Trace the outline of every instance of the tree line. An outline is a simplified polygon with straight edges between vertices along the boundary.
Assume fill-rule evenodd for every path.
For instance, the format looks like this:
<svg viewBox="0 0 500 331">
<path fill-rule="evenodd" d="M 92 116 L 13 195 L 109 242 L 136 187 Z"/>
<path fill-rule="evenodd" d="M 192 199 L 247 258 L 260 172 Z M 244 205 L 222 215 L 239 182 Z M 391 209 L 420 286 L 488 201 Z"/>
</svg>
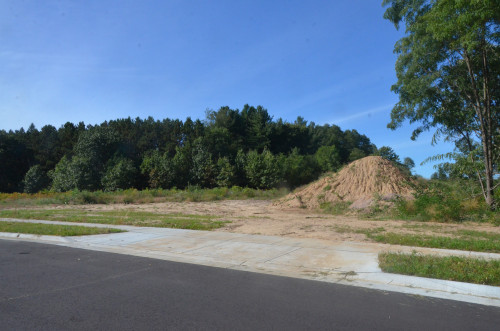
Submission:
<svg viewBox="0 0 500 331">
<path fill-rule="evenodd" d="M 209 187 L 222 186 L 242 186 L 265 189 L 280 186 L 294 187 L 313 181 L 323 172 L 336 170 L 348 162 L 376 153 L 377 149 L 368 137 L 353 130 L 342 131 L 337 125 L 318 125 L 309 123 L 299 116 L 293 123 L 273 119 L 265 108 L 246 105 L 241 110 L 222 107 L 216 111 L 207 111 L 205 120 L 153 119 L 130 118 L 107 121 L 97 125 L 74 124 L 67 122 L 58 129 L 51 125 L 46 125 L 39 130 L 33 124 L 26 130 L 0 131 L 0 192 L 36 192 L 46 189 L 55 191 L 82 190 L 114 190 L 132 188 L 185 188 L 189 186 Z M 392 149 L 383 146 L 380 151 L 393 155 Z"/>
</svg>

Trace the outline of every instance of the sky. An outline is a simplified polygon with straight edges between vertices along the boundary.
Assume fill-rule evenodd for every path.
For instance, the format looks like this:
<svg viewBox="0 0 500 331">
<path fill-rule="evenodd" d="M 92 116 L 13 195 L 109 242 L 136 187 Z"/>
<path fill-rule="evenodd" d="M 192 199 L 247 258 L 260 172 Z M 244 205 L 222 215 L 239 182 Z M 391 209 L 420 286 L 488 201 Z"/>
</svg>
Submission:
<svg viewBox="0 0 500 331">
<path fill-rule="evenodd" d="M 444 143 L 431 145 L 432 132 L 424 134 L 415 141 L 409 139 L 417 124 L 406 124 L 394 131 L 387 129 L 391 110 L 399 98 L 389 89 L 396 82 L 394 45 L 404 34 L 383 18 L 384 9 L 380 0 L 293 1 L 227 0 L 200 1 L 188 0 L 137 1 L 121 0 L 43 0 L 0 0 L 0 130 L 16 130 L 34 124 L 38 129 L 48 124 L 58 127 L 66 122 L 96 124 L 117 118 L 138 117 L 204 119 L 207 109 L 216 110 L 223 106 L 241 110 L 245 104 L 264 106 L 273 118 L 293 122 L 299 116 L 318 125 L 335 124 L 343 130 L 354 129 L 370 138 L 377 147 L 391 146 L 401 158 L 410 157 L 416 162 L 415 173 L 428 177 L 435 171 L 431 163 L 420 165 L 427 157 L 452 151 L 453 145 Z"/>
</svg>

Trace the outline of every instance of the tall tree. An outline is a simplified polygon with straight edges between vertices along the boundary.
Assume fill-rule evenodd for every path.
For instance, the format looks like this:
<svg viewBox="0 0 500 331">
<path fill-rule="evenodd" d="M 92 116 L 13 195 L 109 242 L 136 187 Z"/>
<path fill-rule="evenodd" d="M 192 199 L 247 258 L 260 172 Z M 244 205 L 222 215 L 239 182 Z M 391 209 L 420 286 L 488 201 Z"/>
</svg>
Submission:
<svg viewBox="0 0 500 331">
<path fill-rule="evenodd" d="M 256 108 L 248 105 L 245 105 L 241 113 L 241 115 L 244 120 L 246 125 L 245 134 L 245 141 L 249 150 L 256 150 L 260 152 L 269 147 L 270 141 L 269 137 L 271 128 L 272 117 L 268 113 L 261 105 Z"/>
<path fill-rule="evenodd" d="M 493 209 L 495 205 L 493 179 L 499 156 L 498 149 L 500 125 L 500 0 L 384 0 L 383 5 L 388 7 L 383 17 L 394 23 L 397 29 L 401 24 L 405 24 L 405 36 L 396 43 L 395 52 L 399 56 L 396 64 L 397 82 L 391 89 L 399 95 L 399 101 L 393 109 L 388 127 L 394 130 L 406 120 L 422 123 L 413 133 L 412 140 L 425 130 L 436 129 L 434 141 L 438 140 L 441 136 L 450 141 L 466 140 L 472 159 L 475 142 L 479 142 L 481 146 L 484 171 L 476 173 L 482 186 L 485 201 Z"/>
<path fill-rule="evenodd" d="M 383 146 L 377 150 L 375 154 L 376 155 L 380 156 L 383 158 L 393 162 L 400 163 L 400 158 L 392 148 L 388 146 Z"/>
<path fill-rule="evenodd" d="M 32 154 L 25 144 L 24 144 L 11 134 L 9 134 L 2 130 L 0 130 L 0 192 L 14 192 L 22 190 L 22 180 L 25 174 L 33 162 Z"/>
</svg>

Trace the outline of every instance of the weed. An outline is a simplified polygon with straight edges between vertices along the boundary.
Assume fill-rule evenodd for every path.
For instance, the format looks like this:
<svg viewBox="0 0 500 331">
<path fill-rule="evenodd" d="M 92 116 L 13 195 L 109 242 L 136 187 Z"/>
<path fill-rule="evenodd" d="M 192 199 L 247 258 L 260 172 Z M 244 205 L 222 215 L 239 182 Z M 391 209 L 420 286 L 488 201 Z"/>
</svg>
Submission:
<svg viewBox="0 0 500 331">
<path fill-rule="evenodd" d="M 210 230 L 224 226 L 229 221 L 217 220 L 214 216 L 206 215 L 178 214 L 162 214 L 147 212 L 139 212 L 126 210 L 124 211 L 91 211 L 66 209 L 62 210 L 6 210 L 0 211 L 0 217 L 9 218 L 29 219 L 52 220 L 82 223 L 93 223 L 158 227 L 200 230 Z"/>
<path fill-rule="evenodd" d="M 377 242 L 386 243 L 396 245 L 439 248 L 444 249 L 451 249 L 482 252 L 492 252 L 496 253 L 500 252 L 500 235 L 496 234 L 488 234 L 486 233 L 481 237 L 477 231 L 475 236 L 469 236 L 463 235 L 460 237 L 456 238 L 441 236 L 431 236 L 407 234 L 385 233 L 365 233 L 367 237 Z"/>
<path fill-rule="evenodd" d="M 467 220 L 474 221 L 487 221 L 500 225 L 500 218 L 498 212 L 490 211 L 482 199 L 482 197 L 477 195 L 474 182 L 463 180 L 450 180 L 446 181 L 431 181 L 425 186 L 415 186 L 416 192 L 414 195 L 415 200 L 406 200 L 400 199 L 396 201 L 395 217 L 399 218 L 423 221 L 460 222 Z"/>
<path fill-rule="evenodd" d="M 437 231 L 443 229 L 443 226 L 439 225 L 431 224 L 411 223 L 409 223 L 402 225 L 403 228 L 410 229 L 416 231 Z"/>
<path fill-rule="evenodd" d="M 134 202 L 134 199 L 132 197 L 126 196 L 123 199 L 123 203 L 126 204 L 130 204 Z"/>
<path fill-rule="evenodd" d="M 102 234 L 124 232 L 123 230 L 110 228 L 87 227 L 81 226 L 64 225 L 52 224 L 32 223 L 20 222 L 0 221 L 0 232 L 19 233 L 42 235 L 71 236 Z"/>
<path fill-rule="evenodd" d="M 449 236 L 413 234 L 388 232 L 384 227 L 380 227 L 373 229 L 355 229 L 348 226 L 336 226 L 332 229 L 339 233 L 354 233 L 363 234 L 368 238 L 377 242 L 395 245 L 438 248 L 445 249 L 452 249 L 469 251 L 488 252 L 500 253 L 500 234 L 469 230 L 461 230 L 454 232 L 446 232 Z M 406 224 L 401 227 L 413 230 L 425 230 L 438 231 L 444 228 L 438 225 L 418 224 Z"/>
<path fill-rule="evenodd" d="M 348 210 L 350 205 L 351 205 L 351 202 L 345 202 L 343 201 L 341 202 L 334 203 L 330 202 L 324 202 L 320 203 L 320 208 L 325 212 L 330 214 L 337 215 L 343 214 Z"/>
<path fill-rule="evenodd" d="M 88 204 L 131 203 L 147 203 L 157 201 L 161 199 L 164 201 L 174 201 L 178 202 L 185 201 L 213 201 L 225 199 L 273 199 L 283 196 L 289 192 L 285 189 L 280 189 L 262 190 L 238 187 L 228 188 L 222 187 L 210 189 L 201 189 L 197 187 L 191 186 L 184 190 L 180 190 L 173 188 L 168 190 L 158 189 L 148 189 L 141 191 L 134 189 L 129 189 L 121 191 L 110 192 L 96 191 L 92 192 L 86 191 L 52 192 L 42 192 L 34 194 L 18 193 L 6 194 L 8 193 L 0 193 L 0 206 L 24 206 L 54 204 Z"/>
<path fill-rule="evenodd" d="M 352 228 L 348 226 L 344 226 L 336 225 L 332 227 L 335 232 L 340 233 L 352 233 L 356 231 Z"/>
<path fill-rule="evenodd" d="M 381 269 L 385 272 L 433 278 L 497 286 L 500 286 L 500 260 L 487 260 L 453 256 L 446 257 L 442 257 L 431 255 L 416 254 L 388 253 L 379 253 L 379 264 Z"/>
</svg>

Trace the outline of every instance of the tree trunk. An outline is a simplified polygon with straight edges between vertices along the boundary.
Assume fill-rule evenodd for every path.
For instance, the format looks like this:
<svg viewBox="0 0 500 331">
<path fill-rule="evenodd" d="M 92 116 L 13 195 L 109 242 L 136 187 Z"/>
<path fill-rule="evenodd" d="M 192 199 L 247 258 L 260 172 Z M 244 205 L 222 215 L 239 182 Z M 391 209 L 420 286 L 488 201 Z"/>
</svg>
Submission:
<svg viewBox="0 0 500 331">
<path fill-rule="evenodd" d="M 475 103 L 473 106 L 476 112 L 478 119 L 484 157 L 485 173 L 485 180 L 486 188 L 484 193 L 486 202 L 490 209 L 495 209 L 493 175 L 492 148 L 493 148 L 492 139 L 493 139 L 491 130 L 493 118 L 492 119 L 488 97 L 484 100 L 481 100 L 476 82 L 474 73 L 468 52 L 464 49 L 464 58 L 466 62 L 473 92 Z M 487 61 L 485 53 L 483 51 L 483 70 L 487 72 Z M 483 81 L 483 87 L 484 93 L 486 93 L 489 87 L 487 83 L 487 78 L 485 77 Z M 488 96 L 489 94 L 484 95 Z"/>
<path fill-rule="evenodd" d="M 485 171 L 485 182 L 486 186 L 485 193 L 486 202 L 490 209 L 494 210 L 495 208 L 494 191 L 493 172 L 491 156 L 491 146 L 488 142 L 486 138 L 484 133 L 482 133 L 483 147 L 483 151 L 485 155 L 484 157 Z"/>
</svg>

